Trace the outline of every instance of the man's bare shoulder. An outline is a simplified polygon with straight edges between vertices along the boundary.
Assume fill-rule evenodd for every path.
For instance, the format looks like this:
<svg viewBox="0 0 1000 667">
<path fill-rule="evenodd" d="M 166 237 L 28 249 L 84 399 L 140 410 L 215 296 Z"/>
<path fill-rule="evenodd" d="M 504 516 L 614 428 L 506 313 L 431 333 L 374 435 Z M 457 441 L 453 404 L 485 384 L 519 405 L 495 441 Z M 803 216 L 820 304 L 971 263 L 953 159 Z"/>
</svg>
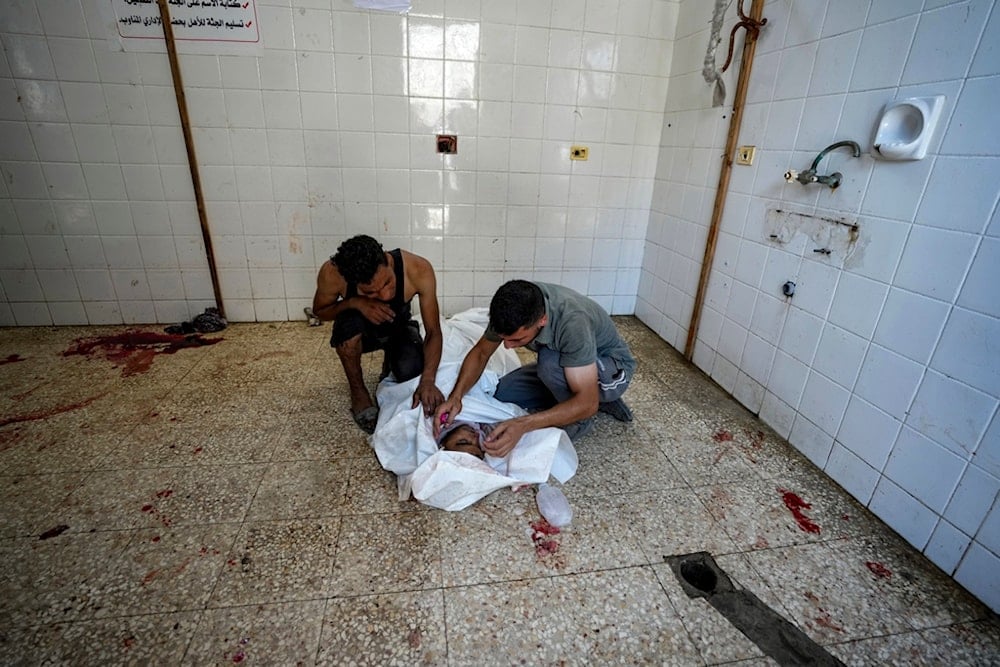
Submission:
<svg viewBox="0 0 1000 667">
<path fill-rule="evenodd" d="M 332 287 L 345 285 L 346 282 L 336 266 L 332 261 L 328 259 L 321 266 L 319 270 L 317 280 L 319 284 Z"/>
<path fill-rule="evenodd" d="M 401 250 L 401 254 L 405 271 L 412 280 L 417 280 L 429 278 L 433 279 L 434 273 L 433 267 L 429 261 L 425 258 L 405 250 Z"/>
</svg>

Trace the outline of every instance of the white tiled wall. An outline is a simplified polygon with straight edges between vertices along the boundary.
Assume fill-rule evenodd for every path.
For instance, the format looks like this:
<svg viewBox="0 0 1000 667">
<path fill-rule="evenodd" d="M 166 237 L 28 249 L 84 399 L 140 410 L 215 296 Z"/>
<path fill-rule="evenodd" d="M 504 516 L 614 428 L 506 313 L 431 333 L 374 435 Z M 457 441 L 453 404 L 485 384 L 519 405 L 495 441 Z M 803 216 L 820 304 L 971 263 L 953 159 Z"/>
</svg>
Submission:
<svg viewBox="0 0 1000 667">
<path fill-rule="evenodd" d="M 735 166 L 693 358 L 695 363 L 942 568 L 995 609 L 1000 609 L 1000 500 L 1000 222 L 1000 134 L 993 126 L 1000 82 L 1000 9 L 993 0 L 886 2 L 863 0 L 772 0 L 765 5 L 766 25 L 758 46 L 739 143 L 758 147 L 754 166 Z M 701 79 L 701 56 L 708 39 L 711 3 L 682 2 L 636 314 L 679 350 L 685 347 L 730 108 L 711 109 L 709 88 Z M 944 117 L 924 161 L 886 162 L 871 158 L 871 140 L 882 105 L 900 97 L 946 94 Z M 767 212 L 775 209 L 856 220 L 861 232 L 850 257 L 819 255 L 803 236 L 783 245 L 769 240 Z M 839 190 L 783 182 L 786 169 L 805 170 L 824 147 L 845 138 L 860 142 L 864 154 L 857 160 L 842 148 L 820 162 L 820 173 L 843 172 L 845 179 Z M 794 298 L 784 299 L 780 287 L 788 279 L 798 284 Z M 727 73 L 731 104 L 736 68 Z"/>
<path fill-rule="evenodd" d="M 409 15 L 357 10 L 349 0 L 257 0 L 263 46 L 257 53 L 181 54 L 182 69 L 226 313 L 235 321 L 302 319 L 311 300 L 317 268 L 349 234 L 365 233 L 429 257 L 437 269 L 444 313 L 486 303 L 499 283 L 516 276 L 562 282 L 590 295 L 613 313 L 633 313 L 665 102 L 677 5 L 671 0 L 415 0 Z M 166 55 L 115 50 L 106 0 L 11 0 L 0 4 L 0 238 L 0 324 L 173 322 L 189 318 L 214 302 Z M 458 155 L 436 154 L 435 133 L 458 134 Z M 568 150 L 574 142 L 590 147 L 590 161 L 570 162 Z"/>
</svg>

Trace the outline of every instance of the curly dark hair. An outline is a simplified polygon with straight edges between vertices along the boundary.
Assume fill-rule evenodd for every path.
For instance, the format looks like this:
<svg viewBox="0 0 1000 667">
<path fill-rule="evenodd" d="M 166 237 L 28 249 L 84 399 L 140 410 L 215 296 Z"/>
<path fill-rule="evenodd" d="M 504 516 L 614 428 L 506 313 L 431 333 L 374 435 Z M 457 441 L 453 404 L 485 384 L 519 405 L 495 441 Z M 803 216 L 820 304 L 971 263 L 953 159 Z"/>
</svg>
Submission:
<svg viewBox="0 0 1000 667">
<path fill-rule="evenodd" d="M 349 285 L 365 284 L 371 281 L 379 267 L 388 264 L 383 247 L 378 241 L 368 235 L 357 235 L 343 242 L 331 258 L 332 262 Z"/>
<path fill-rule="evenodd" d="M 492 298 L 489 309 L 489 315 L 490 327 L 498 334 L 502 336 L 511 335 L 519 329 L 535 324 L 545 313 L 545 305 L 544 296 L 540 288 L 533 283 L 523 280 L 511 280 L 500 287 Z"/>
</svg>

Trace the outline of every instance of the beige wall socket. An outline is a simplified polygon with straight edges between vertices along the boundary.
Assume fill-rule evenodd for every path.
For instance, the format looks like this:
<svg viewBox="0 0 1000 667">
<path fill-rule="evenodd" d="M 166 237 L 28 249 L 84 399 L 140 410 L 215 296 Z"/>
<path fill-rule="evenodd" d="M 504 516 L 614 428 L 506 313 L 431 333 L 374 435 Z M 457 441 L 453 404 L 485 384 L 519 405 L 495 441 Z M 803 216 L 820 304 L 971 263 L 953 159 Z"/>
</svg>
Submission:
<svg viewBox="0 0 1000 667">
<path fill-rule="evenodd" d="M 752 165 L 755 155 L 755 146 L 741 146 L 737 148 L 736 155 L 736 163 L 742 165 Z"/>
</svg>

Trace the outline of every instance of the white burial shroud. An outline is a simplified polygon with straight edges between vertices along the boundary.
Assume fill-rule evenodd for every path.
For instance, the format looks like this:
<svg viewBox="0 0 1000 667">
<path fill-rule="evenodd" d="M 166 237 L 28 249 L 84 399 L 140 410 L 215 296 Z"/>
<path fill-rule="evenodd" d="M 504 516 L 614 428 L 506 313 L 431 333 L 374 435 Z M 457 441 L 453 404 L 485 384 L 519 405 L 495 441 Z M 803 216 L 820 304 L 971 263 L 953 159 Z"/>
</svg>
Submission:
<svg viewBox="0 0 1000 667">
<path fill-rule="evenodd" d="M 410 408 L 419 377 L 403 383 L 395 383 L 390 377 L 379 384 L 376 394 L 380 410 L 377 427 L 370 441 L 382 466 L 397 475 L 400 501 L 409 498 L 410 494 L 427 505 L 446 510 L 461 510 L 500 488 L 547 482 L 550 475 L 561 483 L 568 481 L 576 472 L 578 462 L 575 450 L 563 429 L 547 428 L 526 433 L 508 456 L 499 458 L 488 456 L 483 461 L 467 453 L 440 451 L 434 438 L 430 418 L 424 417 L 422 407 Z M 516 405 L 499 401 L 492 396 L 500 376 L 521 366 L 516 353 L 501 346 L 492 356 L 482 377 L 463 399 L 463 409 L 457 419 L 476 422 L 497 422 L 526 414 L 525 410 Z M 442 321 L 443 343 L 442 358 L 437 375 L 437 386 L 446 397 L 454 386 L 464 356 L 482 335 L 488 322 L 486 308 L 469 310 Z"/>
</svg>

